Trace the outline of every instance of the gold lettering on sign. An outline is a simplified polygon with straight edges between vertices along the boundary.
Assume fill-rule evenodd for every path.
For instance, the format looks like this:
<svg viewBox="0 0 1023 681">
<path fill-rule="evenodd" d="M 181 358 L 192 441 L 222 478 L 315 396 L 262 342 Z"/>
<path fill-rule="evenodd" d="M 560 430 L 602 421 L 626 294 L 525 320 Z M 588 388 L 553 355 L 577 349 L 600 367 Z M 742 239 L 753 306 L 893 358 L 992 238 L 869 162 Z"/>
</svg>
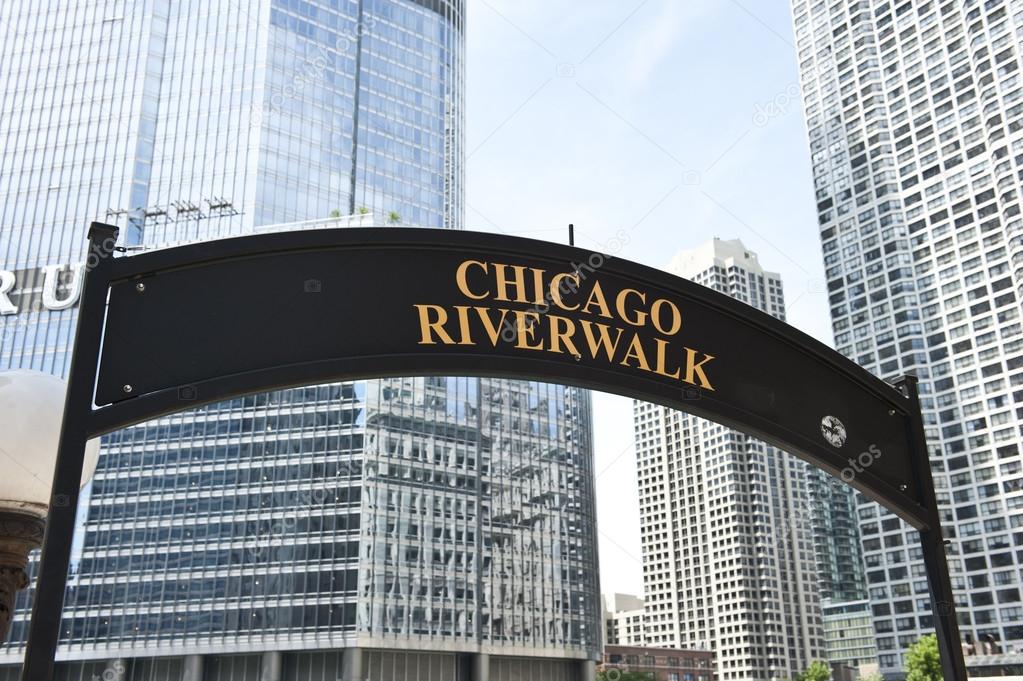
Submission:
<svg viewBox="0 0 1023 681">
<path fill-rule="evenodd" d="M 650 308 L 650 313 L 652 324 L 658 332 L 665 336 L 672 336 L 676 334 L 680 331 L 682 324 L 681 312 L 675 304 L 668 300 L 662 298 L 654 301 Z M 662 327 L 661 310 L 664 306 L 669 308 L 671 316 L 671 321 L 667 329 Z"/>
<path fill-rule="evenodd" d="M 463 345 L 476 345 L 471 339 L 471 332 L 469 322 L 469 307 L 457 305 L 453 307 L 456 309 L 459 323 L 459 339 L 458 344 Z"/>
<path fill-rule="evenodd" d="M 683 313 L 675 301 L 636 288 L 612 286 L 596 277 L 594 269 L 550 273 L 544 269 L 515 264 L 466 259 L 458 264 L 454 274 L 456 290 L 471 304 L 442 305 L 427 303 L 413 305 L 418 315 L 420 345 L 499 347 L 566 355 L 649 374 L 715 391 L 710 375 L 717 357 L 685 345 L 679 336 L 683 328 Z M 493 302 L 506 303 L 507 307 L 494 307 Z"/>
<path fill-rule="evenodd" d="M 436 344 L 437 341 L 433 340 L 434 333 L 445 344 L 454 344 L 454 341 L 448 333 L 444 330 L 443 326 L 446 322 L 448 317 L 447 313 L 442 306 L 427 304 L 416 304 L 419 314 L 421 337 L 419 344 L 425 344 L 429 345 Z M 431 322 L 431 312 L 436 316 Z"/>
<path fill-rule="evenodd" d="M 626 351 L 625 356 L 620 363 L 624 366 L 629 366 L 629 359 L 635 359 L 638 363 L 637 367 L 646 371 L 650 371 L 649 365 L 646 359 L 642 344 L 638 335 L 633 335 L 632 339 Z"/>
<path fill-rule="evenodd" d="M 459 265 L 456 272 L 456 281 L 459 289 L 463 295 L 474 300 L 485 300 L 489 295 L 489 291 L 482 294 L 474 294 L 470 289 L 467 280 L 467 271 L 470 266 L 475 266 L 481 269 L 485 275 L 489 269 L 486 263 L 474 260 L 466 260 Z"/>
<path fill-rule="evenodd" d="M 515 310 L 514 313 L 516 321 L 517 339 L 516 347 L 521 349 L 540 350 L 544 349 L 542 341 L 539 345 L 529 345 L 528 342 L 534 339 L 538 324 L 534 325 L 533 320 L 539 323 L 540 317 L 539 312 Z"/>
<path fill-rule="evenodd" d="M 667 377 L 676 379 L 679 378 L 681 369 L 677 368 L 673 373 L 669 373 L 666 368 L 667 358 L 667 354 L 669 343 L 663 339 L 658 338 L 654 339 L 656 346 L 656 355 L 654 372 Z"/>
<path fill-rule="evenodd" d="M 477 307 L 475 309 L 479 315 L 488 336 L 493 346 L 496 347 L 502 330 L 505 326 L 505 320 L 509 310 L 503 309 L 499 310 L 500 316 L 496 324 L 491 320 L 489 308 Z"/>
<path fill-rule="evenodd" d="M 613 318 L 609 308 L 601 286 L 599 281 L 595 281 L 590 294 L 582 308 L 582 312 L 592 314 L 590 307 L 595 304 L 598 306 L 600 316 L 608 318 Z"/>
<path fill-rule="evenodd" d="M 611 338 L 609 326 L 604 324 L 590 322 L 589 320 L 580 320 L 590 351 L 592 357 L 596 360 L 601 351 L 606 355 L 606 359 L 611 363 L 616 354 L 619 341 L 623 332 L 621 328 L 616 328 L 617 334 L 612 342 Z M 598 330 L 598 334 L 599 338 L 595 338 L 592 329 L 595 326 Z"/>
<path fill-rule="evenodd" d="M 694 379 L 698 376 L 700 381 L 699 386 L 705 388 L 713 390 L 712 386 L 704 371 L 703 367 L 715 358 L 709 355 L 704 354 L 704 358 L 700 361 L 696 363 L 696 358 L 699 353 L 695 349 L 685 348 L 686 354 L 686 376 L 684 382 L 697 385 Z"/>
<path fill-rule="evenodd" d="M 628 299 L 632 293 L 639 298 L 641 303 L 645 303 L 647 295 L 634 289 L 626 288 L 621 291 L 616 298 L 616 309 L 620 318 L 633 326 L 642 327 L 646 324 L 647 312 L 637 311 L 634 307 L 635 318 L 630 319 L 630 314 L 628 306 Z"/>
<path fill-rule="evenodd" d="M 580 305 L 578 302 L 573 306 L 566 305 L 562 297 L 562 293 L 561 288 L 563 284 L 562 282 L 567 280 L 574 286 L 573 291 L 577 290 L 580 283 L 579 276 L 572 273 L 559 273 L 552 278 L 550 288 L 550 294 L 552 302 L 561 309 L 567 311 L 579 310 Z"/>
<path fill-rule="evenodd" d="M 495 272 L 497 292 L 495 300 L 506 302 L 513 301 L 509 296 L 509 288 L 513 288 L 515 292 L 514 302 L 527 303 L 531 301 L 526 295 L 525 266 L 517 265 L 507 265 L 493 262 Z M 513 272 L 512 280 L 508 279 L 507 271 L 510 267 Z"/>
<path fill-rule="evenodd" d="M 576 356 L 580 355 L 572 339 L 575 332 L 575 323 L 571 319 L 555 315 L 550 315 L 551 325 L 550 350 L 557 353 L 563 353 L 567 351 L 571 355 Z M 561 349 L 564 344 L 565 350 Z"/>
</svg>

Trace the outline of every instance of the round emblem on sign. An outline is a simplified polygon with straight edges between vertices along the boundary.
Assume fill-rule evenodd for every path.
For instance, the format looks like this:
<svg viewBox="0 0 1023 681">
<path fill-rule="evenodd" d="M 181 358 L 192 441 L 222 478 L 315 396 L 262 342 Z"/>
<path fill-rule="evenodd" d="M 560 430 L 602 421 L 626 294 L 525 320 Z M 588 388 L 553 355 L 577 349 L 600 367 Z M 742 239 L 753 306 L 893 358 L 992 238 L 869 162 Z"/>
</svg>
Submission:
<svg viewBox="0 0 1023 681">
<path fill-rule="evenodd" d="M 821 431 L 825 439 L 833 446 L 840 449 L 844 444 L 847 438 L 847 432 L 845 426 L 837 417 L 831 416 L 826 416 L 822 419 L 821 426 Z"/>
</svg>

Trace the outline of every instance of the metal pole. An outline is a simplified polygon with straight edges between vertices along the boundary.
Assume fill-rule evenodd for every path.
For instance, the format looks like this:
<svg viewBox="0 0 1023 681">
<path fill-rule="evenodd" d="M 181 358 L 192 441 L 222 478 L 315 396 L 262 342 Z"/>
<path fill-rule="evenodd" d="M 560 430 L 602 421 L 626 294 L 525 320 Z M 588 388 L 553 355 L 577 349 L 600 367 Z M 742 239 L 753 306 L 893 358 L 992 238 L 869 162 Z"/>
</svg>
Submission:
<svg viewBox="0 0 1023 681">
<path fill-rule="evenodd" d="M 967 681 L 967 674 L 955 607 L 955 599 L 948 569 L 944 538 L 941 531 L 940 515 L 936 499 L 918 392 L 918 379 L 914 376 L 905 376 L 896 383 L 909 402 L 910 415 L 909 452 L 919 497 L 926 505 L 925 511 L 928 521 L 927 528 L 919 531 L 920 540 L 931 597 L 932 613 L 941 659 L 943 676 L 946 681 Z"/>
<path fill-rule="evenodd" d="M 574 246 L 574 224 L 570 223 L 568 226 L 568 237 L 570 246 Z"/>
<path fill-rule="evenodd" d="M 103 272 L 111 265 L 118 228 L 94 222 L 88 231 L 89 249 L 70 368 L 63 420 L 35 593 L 21 681 L 52 681 L 71 551 L 86 443 L 89 437 L 89 416 L 92 407 L 95 379 L 98 366 L 108 281 Z"/>
</svg>

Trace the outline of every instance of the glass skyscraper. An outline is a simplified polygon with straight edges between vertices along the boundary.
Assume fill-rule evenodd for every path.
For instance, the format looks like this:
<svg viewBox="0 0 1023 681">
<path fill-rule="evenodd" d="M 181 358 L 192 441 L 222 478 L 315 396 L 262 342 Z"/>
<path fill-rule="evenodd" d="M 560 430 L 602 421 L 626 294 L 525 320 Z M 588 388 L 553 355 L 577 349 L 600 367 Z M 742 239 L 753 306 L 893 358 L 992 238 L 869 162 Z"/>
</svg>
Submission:
<svg viewBox="0 0 1023 681">
<path fill-rule="evenodd" d="M 66 600 L 58 672 L 68 679 L 408 679 L 490 678 L 572 681 L 589 674 L 600 650 L 589 393 L 574 388 L 494 379 L 410 378 L 335 384 L 249 396 L 153 421 L 109 436 L 85 502 Z M 462 228 L 465 6 L 462 0 L 21 0 L 0 5 L 0 366 L 27 367 L 62 374 L 67 366 L 88 223 L 96 219 L 121 226 L 123 246 L 140 248 L 272 230 L 375 224 Z M 28 615 L 26 593 L 0 663 L 18 663 Z"/>
<path fill-rule="evenodd" d="M 918 375 L 928 442 L 962 636 L 970 654 L 1023 652 L 1023 411 L 1023 334 L 1019 297 L 1023 292 L 1023 225 L 1019 206 L 1023 164 L 1023 83 L 1020 76 L 1023 24 L 1020 3 L 1003 0 L 944 2 L 837 1 L 794 0 L 792 4 L 830 305 L 837 350 L 884 378 Z M 859 495 L 858 510 L 869 598 L 882 673 L 894 676 L 904 671 L 906 648 L 933 628 L 932 607 L 916 532 L 887 510 Z"/>
<path fill-rule="evenodd" d="M 803 518 L 812 528 L 819 591 L 822 601 L 833 603 L 856 602 L 865 598 L 866 588 L 856 510 L 855 498 L 852 489 L 843 481 L 816 467 L 810 467 L 807 472 L 807 489 L 808 505 L 803 512 Z"/>
</svg>

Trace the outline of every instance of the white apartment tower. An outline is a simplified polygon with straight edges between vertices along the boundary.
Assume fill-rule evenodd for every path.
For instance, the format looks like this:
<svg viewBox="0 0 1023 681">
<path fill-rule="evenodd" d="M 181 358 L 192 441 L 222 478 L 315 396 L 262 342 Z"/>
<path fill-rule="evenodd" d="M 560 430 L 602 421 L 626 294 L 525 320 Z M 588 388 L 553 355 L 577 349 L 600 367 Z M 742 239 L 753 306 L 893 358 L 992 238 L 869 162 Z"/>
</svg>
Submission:
<svg viewBox="0 0 1023 681">
<path fill-rule="evenodd" d="M 640 598 L 627 594 L 616 593 L 604 599 L 603 617 L 604 625 L 604 645 L 629 646 L 645 646 L 645 614 L 644 601 Z"/>
<path fill-rule="evenodd" d="M 825 653 L 812 535 L 808 517 L 807 464 L 743 434 L 678 411 L 638 401 L 634 401 L 646 613 L 646 645 L 681 648 L 709 648 L 715 652 L 718 680 L 791 678 Z M 756 257 L 740 241 L 714 240 L 695 250 L 678 254 L 669 270 L 784 319 L 783 287 L 779 275 L 763 271 Z"/>
<path fill-rule="evenodd" d="M 1018 296 L 1023 292 L 1023 225 L 1019 205 L 1023 160 L 1023 88 L 1019 56 L 1023 45 L 1023 2 L 1004 0 L 823 1 L 793 0 L 792 6 L 835 342 L 841 352 L 886 380 L 911 372 L 919 377 L 932 466 L 940 504 L 963 638 L 969 646 L 1023 650 L 1023 460 L 1020 455 L 1023 387 L 1023 334 Z M 904 668 L 904 649 L 932 629 L 931 605 L 915 532 L 885 509 L 860 497 L 858 510 L 869 595 L 882 673 L 897 674 Z"/>
</svg>

